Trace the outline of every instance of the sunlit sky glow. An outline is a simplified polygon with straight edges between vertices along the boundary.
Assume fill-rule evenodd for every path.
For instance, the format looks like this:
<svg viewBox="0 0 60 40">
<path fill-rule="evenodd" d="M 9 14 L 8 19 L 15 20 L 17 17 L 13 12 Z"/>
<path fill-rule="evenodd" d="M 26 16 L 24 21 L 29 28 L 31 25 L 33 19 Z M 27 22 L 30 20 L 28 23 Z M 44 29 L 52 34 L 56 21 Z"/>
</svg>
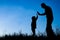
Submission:
<svg viewBox="0 0 60 40">
<path fill-rule="evenodd" d="M 36 17 L 36 12 L 39 11 L 40 13 L 44 13 L 44 11 L 41 7 L 41 3 L 43 3 L 43 2 L 51 7 L 53 11 L 54 20 L 52 25 L 54 30 L 56 29 L 56 26 L 59 26 L 58 28 L 60 29 L 60 17 L 59 19 L 60 15 L 60 7 L 59 3 L 60 5 L 60 0 L 0 0 L 0 35 L 9 34 L 15 33 L 13 32 L 19 33 L 20 31 L 25 34 L 26 33 L 31 34 L 32 33 L 31 30 L 31 17 L 35 15 Z M 44 16 L 39 16 L 38 21 L 37 19 L 37 24 L 36 33 L 40 32 L 43 33 L 47 30 L 45 30 L 46 28 L 46 17 Z"/>
</svg>

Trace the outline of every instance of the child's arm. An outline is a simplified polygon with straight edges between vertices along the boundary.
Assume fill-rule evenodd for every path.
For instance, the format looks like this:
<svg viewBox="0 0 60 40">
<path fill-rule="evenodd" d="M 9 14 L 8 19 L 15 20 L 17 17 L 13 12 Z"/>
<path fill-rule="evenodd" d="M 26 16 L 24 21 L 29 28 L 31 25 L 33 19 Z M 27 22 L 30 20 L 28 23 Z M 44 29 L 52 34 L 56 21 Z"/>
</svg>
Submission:
<svg viewBox="0 0 60 40">
<path fill-rule="evenodd" d="M 38 19 L 38 15 L 37 13 L 36 20 Z"/>
</svg>

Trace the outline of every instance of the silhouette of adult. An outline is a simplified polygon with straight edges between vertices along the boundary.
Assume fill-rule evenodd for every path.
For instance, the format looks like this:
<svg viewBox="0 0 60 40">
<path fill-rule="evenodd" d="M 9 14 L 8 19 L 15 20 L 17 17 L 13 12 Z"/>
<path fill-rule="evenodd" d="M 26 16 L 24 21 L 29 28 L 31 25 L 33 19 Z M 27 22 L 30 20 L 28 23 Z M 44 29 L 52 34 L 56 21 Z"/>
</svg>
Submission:
<svg viewBox="0 0 60 40">
<path fill-rule="evenodd" d="M 35 18 L 35 16 L 32 16 L 31 28 L 32 32 L 33 32 L 33 36 L 35 36 L 35 32 L 36 26 L 36 22 L 38 18 L 38 14 Z"/>
<path fill-rule="evenodd" d="M 47 23 L 46 28 L 47 36 L 51 36 L 54 35 L 53 32 L 52 28 L 53 16 L 52 9 L 44 3 L 42 3 L 41 6 L 44 10 L 45 8 L 45 13 L 41 14 L 37 11 L 38 15 L 46 15 Z"/>
</svg>

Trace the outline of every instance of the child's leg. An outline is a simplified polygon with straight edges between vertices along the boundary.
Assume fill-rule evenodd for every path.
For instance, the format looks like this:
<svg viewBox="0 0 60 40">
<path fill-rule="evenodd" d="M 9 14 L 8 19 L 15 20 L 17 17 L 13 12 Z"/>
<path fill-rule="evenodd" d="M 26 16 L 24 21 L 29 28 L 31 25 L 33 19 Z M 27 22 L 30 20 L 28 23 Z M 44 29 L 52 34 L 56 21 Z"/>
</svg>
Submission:
<svg viewBox="0 0 60 40">
<path fill-rule="evenodd" d="M 32 28 L 33 36 L 35 35 L 35 28 Z"/>
</svg>

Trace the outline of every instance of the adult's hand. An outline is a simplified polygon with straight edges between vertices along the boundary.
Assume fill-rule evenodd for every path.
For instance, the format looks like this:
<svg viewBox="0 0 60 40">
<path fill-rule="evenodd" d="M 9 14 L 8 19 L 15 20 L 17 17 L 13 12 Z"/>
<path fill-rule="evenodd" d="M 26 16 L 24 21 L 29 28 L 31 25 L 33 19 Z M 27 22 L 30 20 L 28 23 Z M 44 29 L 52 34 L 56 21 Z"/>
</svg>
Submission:
<svg viewBox="0 0 60 40">
<path fill-rule="evenodd" d="M 37 10 L 37 14 L 40 15 L 40 14 Z"/>
</svg>

